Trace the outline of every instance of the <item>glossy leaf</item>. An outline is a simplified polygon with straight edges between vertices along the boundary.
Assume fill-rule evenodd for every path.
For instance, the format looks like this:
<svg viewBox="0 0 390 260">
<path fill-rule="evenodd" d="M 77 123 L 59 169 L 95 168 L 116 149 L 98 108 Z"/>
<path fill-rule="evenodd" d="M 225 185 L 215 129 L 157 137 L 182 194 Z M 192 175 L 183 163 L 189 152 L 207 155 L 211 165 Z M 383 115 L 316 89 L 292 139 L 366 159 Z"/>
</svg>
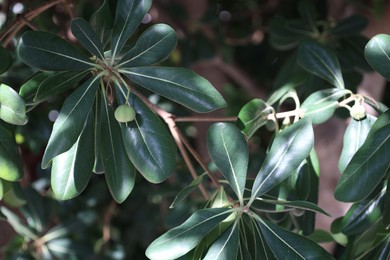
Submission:
<svg viewBox="0 0 390 260">
<path fill-rule="evenodd" d="M 16 125 L 22 125 L 26 124 L 28 120 L 26 114 L 26 109 L 24 101 L 18 94 L 17 92 L 10 87 L 4 84 L 0 84 L 0 119 L 1 119 L 8 123 Z"/>
<path fill-rule="evenodd" d="M 383 125 L 383 122 L 387 120 L 390 110 L 378 118 L 371 129 L 365 141 L 358 151 L 355 153 L 341 177 L 336 187 L 335 196 L 337 200 L 341 201 L 354 202 L 359 201 L 367 197 L 375 188 L 377 186 L 388 171 L 390 167 L 390 161 L 382 159 L 384 154 L 387 154 L 390 144 L 390 121 Z M 380 129 L 376 126 L 381 125 Z M 383 121 L 382 117 L 387 119 Z"/>
<path fill-rule="evenodd" d="M 203 259 L 207 260 L 222 259 L 236 259 L 238 251 L 239 239 L 239 233 L 238 222 L 236 221 L 233 225 L 223 232 L 223 234 L 219 237 L 216 240 L 211 246 L 208 251 L 206 255 Z"/>
<path fill-rule="evenodd" d="M 52 97 L 62 93 L 72 87 L 86 76 L 88 72 L 83 71 L 79 72 L 66 72 L 62 72 L 56 73 L 44 79 L 40 84 L 36 94 L 34 98 L 34 102 L 42 102 Z"/>
<path fill-rule="evenodd" d="M 342 153 L 341 153 L 338 165 L 340 171 L 342 174 L 345 170 L 348 164 L 354 155 L 365 141 L 368 134 L 370 130 L 376 119 L 376 118 L 368 114 L 365 119 L 359 121 L 352 119 L 346 130 L 344 134 L 343 145 Z"/>
<path fill-rule="evenodd" d="M 42 160 L 42 168 L 47 168 L 53 158 L 62 153 L 69 150 L 77 140 L 84 127 L 87 117 L 91 110 L 99 83 L 99 77 L 95 78 L 91 78 L 78 88 L 70 95 L 66 99 L 59 114 L 57 119 L 54 124 L 52 132 Z"/>
<path fill-rule="evenodd" d="M 233 190 L 236 194 L 241 204 L 243 204 L 243 199 L 249 158 L 248 151 L 248 147 L 245 139 L 241 132 L 234 125 L 227 123 L 218 123 L 212 125 L 209 129 L 207 135 L 207 147 L 210 155 L 219 170 L 228 182 Z"/>
<path fill-rule="evenodd" d="M 124 73 L 129 79 L 137 84 L 161 95 L 193 110 L 197 112 L 208 112 L 226 106 L 224 99 L 212 85 L 208 80 L 189 70 L 180 68 L 154 67 L 136 67 L 123 70 L 119 70 L 119 72 Z"/>
<path fill-rule="evenodd" d="M 0 68 L 0 75 L 7 71 L 11 65 L 12 63 L 12 59 L 10 54 L 7 49 L 6 49 L 1 46 L 0 47 L 0 61 L 1 59 Z"/>
<path fill-rule="evenodd" d="M 149 182 L 156 183 L 160 183 L 172 174 L 176 166 L 176 146 L 166 126 L 161 121 L 139 98 L 132 94 L 129 99 L 129 104 L 136 110 L 136 119 L 126 124 L 121 123 L 121 130 L 123 141 L 127 154 L 137 169 Z"/>
<path fill-rule="evenodd" d="M 101 102 L 102 102 L 102 93 L 98 90 L 95 100 L 94 109 L 93 107 L 94 117 L 94 150 L 95 158 L 93 170 L 94 173 L 100 173 L 98 174 L 104 173 L 104 168 L 101 156 L 100 150 L 101 128 L 102 122 L 101 124 L 102 116 L 101 116 L 104 112 L 104 108 Z"/>
<path fill-rule="evenodd" d="M 324 249 L 320 246 L 314 242 L 309 239 L 302 236 L 286 230 L 270 222 L 257 217 L 256 219 L 259 226 L 262 234 L 264 238 L 274 254 L 279 259 L 316 259 L 320 260 L 325 259 L 333 259 L 333 257 Z"/>
<path fill-rule="evenodd" d="M 387 183 L 386 192 L 384 196 L 382 209 L 383 215 L 383 224 L 387 226 L 390 225 L 390 184 L 389 184 L 390 182 L 388 178 Z"/>
<path fill-rule="evenodd" d="M 389 81 L 390 79 L 390 63 L 389 59 L 390 53 L 390 35 L 384 34 L 378 34 L 371 39 L 367 44 L 365 48 L 364 54 L 367 61 L 373 68 Z"/>
<path fill-rule="evenodd" d="M 47 32 L 37 31 L 27 31 L 22 37 L 18 47 L 18 53 L 23 62 L 30 66 L 42 70 L 57 71 L 66 70 L 73 71 L 91 69 L 94 65 L 89 59 L 89 58 L 69 43 L 58 36 Z"/>
<path fill-rule="evenodd" d="M 84 128 L 76 142 L 68 151 L 55 157 L 53 160 L 51 171 L 51 185 L 56 198 L 62 200 L 67 200 L 78 196 L 86 187 L 90 179 L 94 163 L 95 154 L 87 149 L 94 146 L 93 125 L 92 116 L 90 115 Z"/>
<path fill-rule="evenodd" d="M 111 37 L 112 28 L 113 24 L 113 19 L 111 14 L 109 5 L 107 0 L 104 0 L 102 5 L 100 7 L 92 16 L 90 20 L 90 22 L 91 26 L 96 33 L 99 39 L 99 40 L 102 44 L 103 48 L 107 45 Z"/>
<path fill-rule="evenodd" d="M 268 120 L 268 115 L 273 112 L 269 107 L 263 100 L 259 99 L 254 99 L 243 106 L 238 115 L 237 124 L 246 137 L 249 138 L 260 128 L 266 124 Z"/>
<path fill-rule="evenodd" d="M 111 48 L 113 59 L 118 55 L 129 38 L 134 32 L 141 23 L 146 14 L 150 8 L 153 0 L 118 0 L 117 2 L 115 18 L 113 27 Z"/>
<path fill-rule="evenodd" d="M 337 89 L 325 89 L 323 90 L 317 91 L 311 94 L 301 105 L 301 109 L 304 117 L 310 118 L 313 124 L 321 124 L 327 121 L 334 113 L 338 107 L 338 100 L 342 97 L 351 93 L 347 90 Z"/>
<path fill-rule="evenodd" d="M 39 72 L 30 77 L 27 81 L 23 83 L 19 90 L 19 94 L 23 99 L 25 101 L 26 105 L 34 105 L 38 102 L 34 102 L 34 99 L 38 91 L 39 87 L 42 82 L 53 74 L 52 72 Z"/>
<path fill-rule="evenodd" d="M 307 40 L 300 43 L 299 47 L 297 61 L 300 66 L 309 72 L 322 78 L 326 80 L 337 88 L 341 89 L 345 88 L 338 59 L 331 49 L 313 40 Z"/>
<path fill-rule="evenodd" d="M 364 16 L 360 15 L 352 15 L 347 18 L 342 20 L 336 24 L 336 26 L 330 29 L 329 32 L 330 34 L 341 37 L 344 37 L 355 34 L 359 34 L 366 27 L 368 23 L 368 19 Z"/>
<path fill-rule="evenodd" d="M 314 140 L 314 135 L 312 126 L 310 120 L 306 119 L 302 119 L 278 133 L 276 136 L 259 172 L 256 177 L 252 190 L 251 201 L 265 193 L 291 175 L 296 168 L 300 165 L 303 160 L 307 158 L 313 148 Z"/>
<path fill-rule="evenodd" d="M 12 131 L 9 126 L 1 122 L 0 123 L 0 178 L 6 180 L 11 181 L 15 181 L 20 180 L 23 176 L 23 172 L 22 161 L 20 157 L 18 147 L 16 143 L 14 135 Z"/>
<path fill-rule="evenodd" d="M 180 191 L 176 196 L 174 200 L 170 206 L 170 208 L 174 208 L 175 206 L 181 202 L 190 194 L 196 189 L 198 188 L 200 183 L 202 182 L 203 178 L 204 175 L 200 175 L 195 179 L 187 186 Z"/>
<path fill-rule="evenodd" d="M 325 211 L 321 208 L 315 204 L 307 201 L 293 201 L 273 200 L 265 200 L 263 199 L 262 201 L 273 204 L 286 206 L 288 207 L 306 210 L 312 211 L 314 212 L 323 214 L 327 216 L 332 216 L 327 212 Z"/>
<path fill-rule="evenodd" d="M 166 59 L 171 53 L 175 49 L 177 42 L 177 37 L 175 31 L 169 26 L 165 24 L 155 24 L 147 29 L 139 38 L 135 46 L 128 52 L 124 56 L 119 63 L 118 67 L 123 68 L 127 68 L 139 66 L 151 65 L 162 61 Z"/>
<path fill-rule="evenodd" d="M 134 166 L 128 157 L 123 143 L 120 126 L 114 117 L 114 112 L 112 108 L 108 106 L 107 101 L 103 99 L 103 112 L 101 116 L 102 120 L 100 140 L 100 151 L 105 173 L 106 181 L 112 196 L 118 203 L 122 203 L 130 195 L 135 183 L 135 170 Z"/>
<path fill-rule="evenodd" d="M 204 237 L 216 226 L 232 213 L 232 209 L 224 208 L 209 208 L 205 209 L 202 209 L 195 212 L 182 224 L 170 230 L 152 242 L 146 250 L 146 256 L 151 259 L 156 259 L 160 260 L 169 259 L 174 259 L 183 256 L 197 246 Z"/>
<path fill-rule="evenodd" d="M 82 18 L 76 18 L 71 21 L 71 29 L 72 33 L 77 39 L 83 47 L 87 49 L 90 53 L 94 55 L 99 59 L 104 60 L 104 56 L 102 43 L 97 35 L 91 26 L 87 21 Z"/>
</svg>

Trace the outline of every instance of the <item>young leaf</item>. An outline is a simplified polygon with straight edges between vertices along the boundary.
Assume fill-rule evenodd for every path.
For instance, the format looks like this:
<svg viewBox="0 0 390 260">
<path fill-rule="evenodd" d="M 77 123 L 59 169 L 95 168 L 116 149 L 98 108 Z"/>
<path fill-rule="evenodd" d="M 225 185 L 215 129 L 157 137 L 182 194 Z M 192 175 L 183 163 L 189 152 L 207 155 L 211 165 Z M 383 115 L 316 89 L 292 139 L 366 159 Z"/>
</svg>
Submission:
<svg viewBox="0 0 390 260">
<path fill-rule="evenodd" d="M 365 48 L 364 54 L 367 61 L 371 66 L 373 68 L 389 81 L 390 81 L 390 63 L 389 59 L 390 53 L 390 35 L 384 34 L 378 34 L 371 39 L 367 44 Z"/>
<path fill-rule="evenodd" d="M 167 128 L 155 114 L 135 95 L 130 95 L 128 104 L 133 107 L 137 114 L 134 120 L 125 124 L 121 123 L 121 131 L 124 144 L 127 154 L 139 172 L 149 181 L 153 183 L 160 183 L 172 174 L 176 164 L 176 148 L 173 140 Z M 124 104 L 125 101 L 123 96 L 121 96 L 119 91 L 117 91 L 120 104 Z"/>
<path fill-rule="evenodd" d="M 335 196 L 338 201 L 354 202 L 359 201 L 367 197 L 375 188 L 377 186 L 388 171 L 390 167 L 390 160 L 383 160 L 384 156 L 390 148 L 390 131 L 389 122 L 378 129 L 377 125 L 381 125 L 384 121 L 380 118 L 386 118 L 390 110 L 389 111 L 381 115 L 374 124 L 365 141 L 349 162 L 336 187 Z"/>
<path fill-rule="evenodd" d="M 111 48 L 112 52 L 112 59 L 114 60 L 121 50 L 129 38 L 134 32 L 141 23 L 146 14 L 150 8 L 153 0 L 118 0 L 117 2 L 115 18 L 113 27 Z"/>
<path fill-rule="evenodd" d="M 99 39 L 99 40 L 102 44 L 103 48 L 107 45 L 110 39 L 112 30 L 113 22 L 112 16 L 111 14 L 109 5 L 107 0 L 104 0 L 102 5 L 101 6 L 92 16 L 90 20 L 90 23 L 92 28 L 96 33 Z"/>
<path fill-rule="evenodd" d="M 340 172 L 343 173 L 353 156 L 358 150 L 365 141 L 368 134 L 376 119 L 376 118 L 368 114 L 365 119 L 359 121 L 351 119 L 351 121 L 345 132 L 343 142 L 343 147 L 338 164 Z"/>
<path fill-rule="evenodd" d="M 41 70 L 56 71 L 68 70 L 73 71 L 91 69 L 95 64 L 91 62 L 89 58 L 69 43 L 58 36 L 47 32 L 37 31 L 27 31 L 21 38 L 18 48 L 19 55 L 23 62 L 30 66 Z"/>
<path fill-rule="evenodd" d="M 127 68 L 139 66 L 151 65 L 162 61 L 166 59 L 171 53 L 175 49 L 177 42 L 177 37 L 175 31 L 169 26 L 165 24 L 155 24 L 147 29 L 139 38 L 135 46 L 128 52 L 124 56 L 119 63 L 118 68 Z"/>
<path fill-rule="evenodd" d="M 358 34 L 366 27 L 368 23 L 368 19 L 364 16 L 360 15 L 352 15 L 347 18 L 342 20 L 336 24 L 336 26 L 330 29 L 329 32 L 330 34 L 341 37 L 344 37 L 356 34 Z"/>
<path fill-rule="evenodd" d="M 269 106 L 262 100 L 260 99 L 253 99 L 245 105 L 240 111 L 238 115 L 237 124 L 246 137 L 249 138 L 261 127 L 266 124 L 268 120 L 268 115 L 273 111 L 269 109 Z"/>
<path fill-rule="evenodd" d="M 297 61 L 300 66 L 309 72 L 318 76 L 326 80 L 337 88 L 341 89 L 345 88 L 338 59 L 336 55 L 327 47 L 313 40 L 306 40 L 301 42 L 299 47 Z"/>
<path fill-rule="evenodd" d="M 93 116 L 89 115 L 86 124 L 81 134 L 74 145 L 66 152 L 55 157 L 53 160 L 51 171 L 51 185 L 56 198 L 62 200 L 67 200 L 78 196 L 86 187 L 90 179 L 94 162 L 94 153 L 87 150 L 94 145 L 93 126 L 92 117 Z"/>
<path fill-rule="evenodd" d="M 233 225 L 232 225 L 219 237 L 216 240 L 211 246 L 208 251 L 206 255 L 203 259 L 205 260 L 224 259 L 236 259 L 238 251 L 239 239 L 239 235 L 238 220 L 236 220 Z"/>
<path fill-rule="evenodd" d="M 327 251 L 317 244 L 309 239 L 302 236 L 286 230 L 268 221 L 264 220 L 257 216 L 256 215 L 256 220 L 260 228 L 262 234 L 268 245 L 278 259 L 316 259 L 320 260 L 325 259 L 334 259 Z"/>
<path fill-rule="evenodd" d="M 293 172 L 310 153 L 313 147 L 314 141 L 314 135 L 311 121 L 305 118 L 283 130 L 277 134 L 258 174 L 253 185 L 251 199 L 251 203 L 256 198 L 265 193 L 291 175 Z"/>
<path fill-rule="evenodd" d="M 86 119 L 93 105 L 94 100 L 99 83 L 99 77 L 95 77 L 90 79 L 74 91 L 71 95 L 67 97 L 60 112 L 58 117 L 53 126 L 53 130 L 49 139 L 42 161 L 42 168 L 47 168 L 53 158 L 62 153 L 69 150 L 74 144 L 80 135 L 84 127 Z"/>
<path fill-rule="evenodd" d="M 24 101 L 18 94 L 17 92 L 10 87 L 4 84 L 0 84 L 0 119 L 1 119 L 8 123 L 16 125 L 22 125 L 26 124 L 28 120 L 26 114 L 26 109 Z"/>
<path fill-rule="evenodd" d="M 1 46 L 0 47 L 0 61 L 1 59 L 0 68 L 0 75 L 7 71 L 11 65 L 12 63 L 12 59 L 10 54 L 7 49 L 6 49 Z"/>
<path fill-rule="evenodd" d="M 218 123 L 212 125 L 209 129 L 207 135 L 207 147 L 212 159 L 220 171 L 229 183 L 231 187 L 236 194 L 241 204 L 243 204 L 243 197 L 247 172 L 248 163 L 249 159 L 247 143 L 243 135 L 234 125 L 226 123 Z"/>
<path fill-rule="evenodd" d="M 179 192 L 176 196 L 174 200 L 170 206 L 170 208 L 174 208 L 177 204 L 181 202 L 191 193 L 196 189 L 197 189 L 200 183 L 202 182 L 204 174 L 199 176 L 195 179 L 187 186 Z"/>
<path fill-rule="evenodd" d="M 72 33 L 77 39 L 83 47 L 87 49 L 90 53 L 94 55 L 98 58 L 102 60 L 105 60 L 104 56 L 102 43 L 99 38 L 98 36 L 88 22 L 82 18 L 76 18 L 71 21 L 71 29 Z"/>
<path fill-rule="evenodd" d="M 11 181 L 15 181 L 19 180 L 23 177 L 23 173 L 22 162 L 20 157 L 19 152 L 15 139 L 14 135 L 9 126 L 0 121 L 0 178 L 6 180 Z"/>
<path fill-rule="evenodd" d="M 74 72 L 65 71 L 63 72 L 59 72 L 45 78 L 40 84 L 33 101 L 37 103 L 43 102 L 51 97 L 55 96 L 62 93 L 73 86 L 81 80 L 87 75 L 88 71 Z"/>
<path fill-rule="evenodd" d="M 175 259 L 184 255 L 196 247 L 205 236 L 215 227 L 233 212 L 233 210 L 228 208 L 209 208 L 205 209 L 202 209 L 195 212 L 181 225 L 170 230 L 152 242 L 146 250 L 146 256 L 151 259 L 162 260 Z"/>
<path fill-rule="evenodd" d="M 134 166 L 128 157 L 123 143 L 120 126 L 114 116 L 114 110 L 109 106 L 104 98 L 102 104 L 104 109 L 101 118 L 102 122 L 100 140 L 100 151 L 105 173 L 106 180 L 111 194 L 118 203 L 122 203 L 130 195 L 135 183 L 135 170 Z"/>
<path fill-rule="evenodd" d="M 224 99 L 212 85 L 208 80 L 189 70 L 180 68 L 154 67 L 136 67 L 123 70 L 119 69 L 119 72 L 125 74 L 129 79 L 137 84 L 161 95 L 193 110 L 197 112 L 208 112 L 226 106 Z"/>
</svg>

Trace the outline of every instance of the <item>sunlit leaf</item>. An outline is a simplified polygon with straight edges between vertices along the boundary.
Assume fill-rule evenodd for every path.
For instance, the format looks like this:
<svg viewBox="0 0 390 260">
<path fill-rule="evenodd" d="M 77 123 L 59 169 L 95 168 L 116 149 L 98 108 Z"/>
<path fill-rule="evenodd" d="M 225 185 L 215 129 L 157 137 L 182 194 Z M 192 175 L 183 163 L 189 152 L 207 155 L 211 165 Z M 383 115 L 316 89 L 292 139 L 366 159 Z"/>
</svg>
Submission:
<svg viewBox="0 0 390 260">
<path fill-rule="evenodd" d="M 8 123 L 16 125 L 22 125 L 26 124 L 28 120 L 26 114 L 26 109 L 24 101 L 18 94 L 15 90 L 8 86 L 4 84 L 0 84 L 0 119 L 1 119 Z"/>
<path fill-rule="evenodd" d="M 113 24 L 113 19 L 111 14 L 109 5 L 107 0 L 104 0 L 102 5 L 100 7 L 92 16 L 90 20 L 90 22 L 91 26 L 98 36 L 99 39 L 102 44 L 103 48 L 107 45 L 111 37 L 112 28 Z"/>
<path fill-rule="evenodd" d="M 263 100 L 259 99 L 254 99 L 243 106 L 238 115 L 237 124 L 244 134 L 249 138 L 261 127 L 266 124 L 268 120 L 268 115 L 273 112 L 269 107 Z"/>
</svg>

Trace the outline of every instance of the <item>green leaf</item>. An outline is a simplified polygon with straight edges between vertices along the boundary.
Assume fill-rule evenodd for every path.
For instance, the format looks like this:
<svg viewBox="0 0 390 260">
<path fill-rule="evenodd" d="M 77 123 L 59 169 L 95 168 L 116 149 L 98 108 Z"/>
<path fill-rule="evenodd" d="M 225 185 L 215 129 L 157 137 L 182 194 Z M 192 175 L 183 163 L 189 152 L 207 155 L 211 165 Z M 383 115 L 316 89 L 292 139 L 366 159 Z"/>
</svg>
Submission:
<svg viewBox="0 0 390 260">
<path fill-rule="evenodd" d="M 176 196 L 174 200 L 170 206 L 170 208 L 174 208 L 175 206 L 181 202 L 191 193 L 196 189 L 197 189 L 200 183 L 202 182 L 204 174 L 202 174 L 195 179 L 187 186 L 180 191 Z"/>
<path fill-rule="evenodd" d="M 256 220 L 260 228 L 262 234 L 264 238 L 274 254 L 279 259 L 316 259 L 320 260 L 325 259 L 334 259 L 327 251 L 317 244 L 309 239 L 302 236 L 286 230 L 268 221 L 264 220 L 256 216 Z"/>
<path fill-rule="evenodd" d="M 128 102 L 135 110 L 137 114 L 135 120 L 132 121 L 126 124 L 121 123 L 121 130 L 123 141 L 127 154 L 137 169 L 149 182 L 156 183 L 160 183 L 172 174 L 176 166 L 176 146 L 167 128 L 157 116 L 152 112 L 150 108 L 143 103 L 137 96 L 131 95 Z M 122 97 L 118 95 L 121 102 L 125 102 Z"/>
<path fill-rule="evenodd" d="M 94 150 L 95 158 L 93 170 L 94 173 L 104 173 L 104 168 L 101 156 L 100 149 L 101 132 L 101 128 L 102 122 L 101 124 L 102 116 L 101 116 L 104 112 L 104 107 L 102 104 L 102 95 L 100 91 L 98 91 L 95 99 L 94 108 Z"/>
<path fill-rule="evenodd" d="M 74 240 L 70 238 L 57 238 L 59 239 L 50 240 L 45 244 L 50 252 L 50 258 L 54 257 L 56 259 L 89 259 L 93 258 L 93 253 L 92 249 L 87 244 L 80 242 Z"/>
<path fill-rule="evenodd" d="M 325 215 L 330 217 L 331 215 L 315 204 L 307 201 L 293 201 L 273 200 L 269 200 L 263 199 L 260 201 L 262 201 L 273 204 L 286 206 L 288 207 L 300 209 L 307 210 L 314 212 L 321 213 Z"/>
<path fill-rule="evenodd" d="M 368 23 L 368 19 L 364 16 L 360 15 L 352 15 L 347 18 L 342 20 L 336 24 L 336 26 L 330 29 L 329 32 L 330 34 L 335 36 L 344 37 L 349 36 L 354 34 L 358 34 L 366 27 Z"/>
<path fill-rule="evenodd" d="M 42 168 L 47 168 L 53 158 L 62 153 L 69 150 L 72 147 L 79 137 L 84 127 L 87 117 L 91 110 L 99 84 L 99 76 L 88 80 L 79 87 L 70 95 L 66 99 L 59 114 L 57 119 L 54 124 L 52 132 L 42 160 Z"/>
<path fill-rule="evenodd" d="M 383 224 L 387 226 L 390 225 L 390 182 L 388 178 L 387 183 L 386 192 L 384 196 L 382 209 L 383 215 Z"/>
<path fill-rule="evenodd" d="M 124 56 L 119 63 L 118 68 L 127 68 L 139 66 L 151 65 L 162 61 L 166 59 L 171 53 L 175 49 L 177 42 L 177 37 L 175 31 L 169 26 L 165 24 L 155 24 L 147 29 L 139 38 L 135 46 L 128 52 Z"/>
<path fill-rule="evenodd" d="M 367 136 L 376 119 L 376 118 L 368 114 L 365 119 L 359 121 L 352 119 L 345 132 L 343 142 L 343 148 L 339 159 L 338 166 L 341 173 L 344 172 L 348 164 L 354 155 L 362 145 L 366 139 Z"/>
<path fill-rule="evenodd" d="M 35 105 L 38 103 L 33 101 L 38 91 L 39 87 L 42 82 L 53 74 L 52 72 L 38 72 L 32 76 L 26 81 L 22 85 L 19 90 L 19 94 L 23 99 L 26 103 L 26 105 Z"/>
<path fill-rule="evenodd" d="M 272 109 L 261 99 L 254 99 L 243 106 L 238 115 L 237 124 L 238 126 L 248 139 L 256 132 L 256 131 L 267 123 L 269 114 L 272 113 Z"/>
<path fill-rule="evenodd" d="M 277 185 L 292 174 L 294 170 L 298 168 L 302 161 L 307 158 L 313 148 L 314 140 L 314 135 L 312 126 L 310 120 L 306 119 L 302 119 L 278 133 L 275 138 L 262 166 L 254 182 L 252 190 L 251 201 L 268 191 Z"/>
<path fill-rule="evenodd" d="M 345 88 L 339 63 L 337 56 L 333 52 L 333 51 L 324 45 L 313 40 L 306 40 L 301 42 L 299 47 L 297 61 L 300 66 L 309 72 L 322 78 L 326 80 L 337 88 L 341 89 Z"/>
<path fill-rule="evenodd" d="M 135 183 L 135 169 L 126 152 L 122 138 L 120 125 L 115 119 L 112 107 L 108 106 L 106 98 L 104 98 L 102 104 L 104 109 L 101 118 L 100 152 L 105 172 L 106 181 L 112 196 L 118 203 L 122 203 L 130 195 Z"/>
<path fill-rule="evenodd" d="M 19 154 L 19 150 L 17 145 L 15 139 L 14 135 L 9 126 L 0 121 L 0 178 L 6 180 L 11 181 L 15 181 L 20 180 L 23 176 L 23 172 L 22 161 Z"/>
<path fill-rule="evenodd" d="M 1 59 L 0 68 L 0 75 L 7 71 L 10 67 L 12 63 L 12 58 L 10 54 L 7 49 L 6 49 L 1 46 L 0 47 L 0 61 Z"/>
<path fill-rule="evenodd" d="M 335 242 L 335 241 L 332 235 L 328 232 L 324 230 L 318 229 L 317 229 L 309 236 L 308 237 L 309 239 L 314 241 L 315 242 L 320 243 L 324 243 Z"/>
<path fill-rule="evenodd" d="M 71 72 L 65 71 L 63 72 L 59 72 L 47 77 L 41 82 L 34 98 L 34 102 L 40 103 L 52 97 L 60 94 L 72 87 L 86 76 L 88 72 L 84 71 L 78 72 Z"/>
<path fill-rule="evenodd" d="M 71 21 L 71 29 L 72 33 L 77 39 L 83 47 L 87 49 L 90 53 L 94 55 L 98 58 L 105 61 L 103 47 L 101 42 L 98 36 L 88 22 L 82 18 L 76 18 Z"/>
<path fill-rule="evenodd" d="M 67 200 L 78 196 L 86 187 L 90 179 L 95 158 L 94 153 L 89 150 L 89 148 L 94 146 L 93 125 L 91 114 L 87 120 L 86 124 L 75 144 L 66 152 L 55 157 L 53 160 L 51 171 L 51 185 L 56 198 L 62 200 Z"/>
<path fill-rule="evenodd" d="M 103 48 L 107 45 L 111 37 L 111 35 L 113 23 L 112 15 L 111 14 L 109 5 L 107 0 L 104 0 L 102 5 L 100 7 L 92 16 L 90 20 L 90 22 L 91 26 L 98 36 L 99 39 L 103 46 Z"/>
<path fill-rule="evenodd" d="M 367 44 L 365 48 L 364 54 L 367 61 L 370 64 L 372 68 L 378 72 L 389 81 L 390 79 L 390 62 L 389 58 L 390 54 L 390 35 L 384 34 L 378 34 L 371 39 Z"/>
<path fill-rule="evenodd" d="M 390 168 L 390 161 L 385 159 L 384 158 L 390 148 L 390 121 L 383 125 L 383 121 L 388 120 L 388 115 L 390 114 L 390 110 L 381 115 L 373 125 L 365 141 L 349 162 L 336 187 L 335 196 L 338 201 L 354 202 L 362 200 L 370 194 L 380 182 Z M 380 129 L 377 125 L 381 125 Z"/>
<path fill-rule="evenodd" d="M 67 70 L 71 71 L 84 70 L 93 68 L 95 64 L 91 62 L 89 58 L 69 43 L 58 36 L 47 32 L 37 31 L 27 31 L 21 38 L 18 48 L 19 55 L 23 62 L 30 66 L 41 70 L 58 71 Z"/>
<path fill-rule="evenodd" d="M 50 216 L 49 211 L 51 204 L 50 205 L 51 200 L 47 197 L 45 197 L 38 193 L 33 187 L 27 187 L 20 191 L 26 202 L 20 209 L 20 210 L 25 217 L 29 226 L 38 232 L 43 232 L 48 222 Z"/>
<path fill-rule="evenodd" d="M 314 92 L 301 104 L 301 109 L 303 116 L 311 119 L 313 124 L 321 124 L 327 121 L 334 113 L 338 107 L 338 100 L 342 97 L 350 93 L 350 91 L 341 89 L 337 89 L 333 88 L 334 89 L 326 89 Z"/>
<path fill-rule="evenodd" d="M 8 123 L 16 125 L 22 125 L 26 124 L 28 120 L 26 114 L 26 109 L 24 101 L 18 94 L 17 92 L 10 87 L 4 84 L 0 84 L 0 119 L 1 119 Z"/>
<path fill-rule="evenodd" d="M 216 240 L 211 246 L 208 251 L 206 255 L 203 259 L 207 260 L 222 259 L 236 259 L 238 251 L 239 239 L 239 234 L 238 221 L 234 221 L 236 222 L 230 227 L 218 238 Z"/>
<path fill-rule="evenodd" d="M 205 209 L 202 209 L 195 212 L 182 224 L 170 230 L 152 242 L 146 250 L 146 256 L 151 259 L 156 259 L 160 260 L 169 259 L 174 259 L 183 256 L 197 246 L 204 237 L 215 227 L 231 214 L 234 210 L 227 208 L 209 208 Z"/>
<path fill-rule="evenodd" d="M 39 237 L 35 234 L 33 230 L 32 230 L 23 223 L 22 223 L 20 218 L 14 213 L 10 210 L 3 206 L 1 206 L 0 209 L 0 213 L 1 213 L 6 217 L 7 221 L 18 234 L 22 236 L 27 240 L 29 241 L 38 239 Z"/>
<path fill-rule="evenodd" d="M 117 54 L 118 55 L 129 38 L 134 32 L 141 23 L 146 14 L 150 8 L 153 0 L 118 0 L 117 2 L 115 18 L 113 27 L 112 38 L 112 42 L 111 46 L 113 61 Z"/>
<path fill-rule="evenodd" d="M 231 124 L 227 123 L 215 123 L 209 129 L 207 135 L 207 147 L 210 155 L 219 170 L 228 182 L 233 190 L 236 194 L 242 206 L 243 203 L 243 198 L 244 192 L 249 158 L 247 142 L 238 128 Z"/>
<path fill-rule="evenodd" d="M 160 95 L 172 100 L 197 112 L 208 112 L 226 106 L 224 99 L 212 85 L 208 80 L 189 70 L 181 68 L 153 67 L 136 67 L 118 71 L 124 73 L 130 80 L 143 87 Z"/>
<path fill-rule="evenodd" d="M 318 14 L 315 6 L 312 1 L 306 0 L 300 0 L 298 3 L 298 11 L 300 15 L 305 22 L 305 23 L 310 25 L 310 26 L 313 31 L 317 31 L 316 25 L 316 21 Z"/>
</svg>

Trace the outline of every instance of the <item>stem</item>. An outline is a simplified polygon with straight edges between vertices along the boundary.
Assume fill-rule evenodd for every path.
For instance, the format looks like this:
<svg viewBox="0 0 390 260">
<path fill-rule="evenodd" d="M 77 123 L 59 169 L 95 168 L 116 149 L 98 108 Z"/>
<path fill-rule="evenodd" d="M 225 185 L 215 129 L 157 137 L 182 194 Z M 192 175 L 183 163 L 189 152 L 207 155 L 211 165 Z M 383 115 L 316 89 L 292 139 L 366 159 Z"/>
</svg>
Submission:
<svg viewBox="0 0 390 260">
<path fill-rule="evenodd" d="M 105 212 L 107 213 L 104 215 L 103 222 L 103 228 L 102 232 L 103 240 L 105 244 L 109 242 L 111 235 L 111 225 L 110 225 L 112 217 L 113 217 L 117 204 L 113 199 Z"/>
<path fill-rule="evenodd" d="M 176 122 L 222 122 L 220 121 L 229 122 L 235 122 L 237 119 L 237 117 L 212 117 L 214 118 L 208 117 L 177 117 L 173 119 Z"/>
</svg>

